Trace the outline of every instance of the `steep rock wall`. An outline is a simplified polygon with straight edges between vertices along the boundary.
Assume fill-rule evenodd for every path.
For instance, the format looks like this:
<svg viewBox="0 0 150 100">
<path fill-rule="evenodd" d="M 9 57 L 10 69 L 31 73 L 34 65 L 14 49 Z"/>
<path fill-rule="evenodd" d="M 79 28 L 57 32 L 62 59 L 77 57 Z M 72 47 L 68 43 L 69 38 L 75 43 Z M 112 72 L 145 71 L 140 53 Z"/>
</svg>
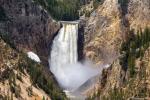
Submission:
<svg viewBox="0 0 150 100">
<path fill-rule="evenodd" d="M 99 6 L 88 19 L 88 20 L 85 26 L 85 33 L 84 37 L 85 37 L 84 47 L 84 51 L 85 57 L 89 58 L 97 64 L 104 63 L 110 63 L 119 56 L 119 51 L 121 42 L 126 40 L 127 39 L 127 35 L 130 34 L 131 30 L 134 30 L 135 35 L 137 31 L 141 28 L 142 30 L 146 28 L 144 27 L 150 27 L 150 1 L 148 0 L 126 0 L 126 3 L 122 4 L 117 0 L 104 0 L 104 2 L 100 5 Z"/>
<path fill-rule="evenodd" d="M 150 1 L 148 0 L 128 0 L 128 2 L 125 9 L 127 10 L 125 13 L 120 4 L 116 4 L 118 0 L 105 0 L 103 4 L 99 6 L 99 7 L 96 12 L 96 16 L 91 16 L 87 24 L 87 30 L 85 34 L 85 55 L 90 58 L 97 63 L 97 62 L 106 61 L 104 57 L 100 55 L 109 54 L 107 61 L 108 60 L 110 59 L 112 54 L 108 52 L 112 50 L 113 50 L 113 53 L 117 52 L 118 56 L 119 55 L 120 43 L 121 43 L 125 40 L 125 36 L 129 34 L 132 28 L 135 35 L 138 30 L 143 30 L 147 27 L 150 27 Z M 102 77 L 100 80 L 100 84 L 97 87 L 99 88 L 94 89 L 95 91 L 93 95 L 97 99 L 104 99 L 103 96 L 108 97 L 112 97 L 117 98 L 120 96 L 124 98 L 126 99 L 124 100 L 134 97 L 140 97 L 140 96 L 143 92 L 145 96 L 149 97 L 149 80 L 148 82 L 149 76 L 149 49 L 147 49 L 142 59 L 137 59 L 135 62 L 135 69 L 137 72 L 137 76 L 133 78 L 129 78 L 129 68 L 127 72 L 126 72 L 122 69 L 118 58 L 113 62 L 111 67 L 106 70 L 104 70 Z M 102 20 L 100 24 L 99 19 L 100 21 L 102 15 L 108 18 L 111 23 L 105 23 L 109 21 L 107 20 Z M 119 32 L 115 31 L 113 36 L 112 30 L 117 30 L 117 29 L 121 30 Z M 118 26 L 115 26 L 112 22 L 116 23 L 119 22 Z M 106 33 L 100 35 L 101 31 L 105 31 L 102 33 Z M 112 13 L 116 11 L 120 14 L 115 13 L 115 16 L 114 13 Z M 142 92 L 140 91 L 146 88 L 147 89 Z M 103 28 L 100 27 L 98 26 L 102 26 L 103 24 Z M 112 31 L 108 31 L 109 28 Z M 102 52 L 102 49 L 104 49 L 104 52 Z M 117 95 L 116 95 L 112 93 L 117 93 Z M 113 43 L 110 41 L 115 41 Z M 108 47 L 108 49 L 104 48 Z M 143 77 L 145 77 L 145 81 L 144 79 Z M 115 88 L 117 88 L 116 90 L 115 92 Z M 115 47 L 117 46 L 118 48 Z M 116 48 L 114 49 L 111 48 Z M 98 95 L 97 97 L 95 96 Z"/>
<path fill-rule="evenodd" d="M 103 4 L 99 6 L 97 10 L 95 11 L 95 15 L 90 17 L 87 23 L 85 30 L 85 47 L 84 52 L 86 57 L 90 58 L 91 60 L 95 61 L 95 63 L 99 64 L 103 62 L 104 63 L 110 63 L 114 60 L 113 59 L 117 57 L 119 53 L 118 54 L 118 50 L 120 42 L 122 30 L 121 30 L 123 26 L 121 23 L 121 16 L 120 5 L 119 5 L 117 0 L 105 0 Z"/>
<path fill-rule="evenodd" d="M 128 11 L 127 16 L 126 16 L 129 21 L 130 27 L 130 29 L 134 29 L 136 31 L 140 29 L 140 28 L 143 29 L 146 27 L 150 27 L 150 1 L 148 0 L 130 0 L 128 4 Z"/>
<path fill-rule="evenodd" d="M 3 33 L 8 33 L 9 36 L 14 45 L 16 46 L 18 50 L 27 52 L 28 51 L 33 51 L 39 55 L 44 64 L 47 64 L 47 61 L 49 53 L 49 44 L 54 34 L 59 28 L 59 26 L 42 7 L 31 0 L 2 0 L 0 1 L 0 5 L 4 10 L 5 12 L 7 17 L 7 21 L 0 22 L 0 32 Z"/>
</svg>

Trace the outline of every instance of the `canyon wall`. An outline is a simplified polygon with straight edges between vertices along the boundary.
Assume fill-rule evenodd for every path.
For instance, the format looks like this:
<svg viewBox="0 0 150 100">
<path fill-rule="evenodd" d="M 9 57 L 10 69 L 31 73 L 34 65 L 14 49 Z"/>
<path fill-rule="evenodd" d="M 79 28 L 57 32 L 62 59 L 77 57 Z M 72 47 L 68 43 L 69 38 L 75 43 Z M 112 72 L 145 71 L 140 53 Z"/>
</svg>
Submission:
<svg viewBox="0 0 150 100">
<path fill-rule="evenodd" d="M 123 26 L 121 23 L 121 14 L 120 5 L 119 5 L 117 0 L 105 0 L 104 3 L 99 6 L 95 12 L 95 14 L 90 16 L 90 18 L 89 18 L 85 28 L 85 48 L 84 50 L 85 56 L 89 58 L 97 64 L 106 63 L 110 63 L 119 55 L 118 51 L 119 45 L 121 41 L 121 35 L 123 32 L 122 28 Z"/>
<path fill-rule="evenodd" d="M 7 19 L 8 20 L 2 21 L 0 23 L 0 33 L 7 33 L 10 38 L 11 41 L 16 47 L 19 51 L 23 51 L 27 52 L 28 51 L 32 51 L 38 54 L 38 55 L 44 64 L 47 65 L 48 63 L 47 59 L 48 59 L 50 43 L 52 39 L 55 32 L 57 32 L 60 27 L 59 26 L 57 22 L 55 22 L 47 12 L 46 10 L 45 10 L 39 5 L 33 1 L 31 0 L 19 0 L 21 1 L 15 0 L 1 0 L 0 3 L 0 7 L 2 7 L 6 15 Z"/>
<path fill-rule="evenodd" d="M 103 74 L 101 79 L 100 80 L 100 84 L 94 87 L 94 89 L 89 92 L 91 95 L 91 91 L 94 91 L 93 97 L 94 95 L 97 100 L 98 98 L 105 99 L 102 97 L 119 98 L 119 95 L 120 96 L 127 99 L 128 98 L 134 96 L 140 97 L 140 92 L 144 87 L 144 85 L 147 89 L 148 90 L 143 90 L 147 97 L 148 96 L 149 86 L 149 80 L 148 82 L 149 76 L 149 65 L 148 63 L 149 61 L 147 57 L 149 56 L 148 51 L 149 53 L 149 48 L 148 50 L 144 52 L 144 56 L 140 59 L 136 59 L 135 64 L 136 75 L 134 78 L 130 78 L 130 70 L 131 69 L 127 68 L 126 72 L 120 64 L 120 57 L 124 55 L 120 55 L 121 46 L 122 42 L 126 42 L 129 38 L 127 37 L 132 34 L 137 34 L 137 31 L 142 30 L 143 32 L 145 28 L 148 27 L 150 28 L 150 1 L 148 0 L 123 0 L 128 2 L 122 4 L 117 1 L 119 0 L 105 0 L 103 4 L 99 5 L 100 6 L 96 9 L 95 14 L 90 16 L 86 25 L 85 30 L 85 41 L 84 52 L 85 56 L 89 58 L 95 62 L 96 64 L 107 63 L 112 63 L 111 67 L 103 71 Z M 143 78 L 141 79 L 138 77 L 142 77 L 142 73 L 147 73 L 144 77 L 146 77 L 145 80 Z M 143 70 L 147 72 L 141 72 L 143 71 Z M 145 65 L 140 65 L 143 64 Z M 123 94 L 118 94 L 121 93 Z"/>
</svg>

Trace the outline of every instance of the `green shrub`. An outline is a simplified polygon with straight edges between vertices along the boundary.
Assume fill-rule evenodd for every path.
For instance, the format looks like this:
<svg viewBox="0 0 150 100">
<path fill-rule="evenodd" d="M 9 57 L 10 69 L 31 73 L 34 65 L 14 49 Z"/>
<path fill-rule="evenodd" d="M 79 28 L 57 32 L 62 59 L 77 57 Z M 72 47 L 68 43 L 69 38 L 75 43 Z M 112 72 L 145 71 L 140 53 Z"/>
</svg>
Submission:
<svg viewBox="0 0 150 100">
<path fill-rule="evenodd" d="M 124 94 L 122 90 L 120 89 L 115 88 L 111 90 L 109 94 L 108 100 L 126 100 L 124 98 Z"/>
<path fill-rule="evenodd" d="M 16 78 L 22 82 L 23 82 L 22 78 L 22 74 L 21 73 L 17 73 Z"/>
<path fill-rule="evenodd" d="M 97 10 L 98 5 L 100 4 L 101 0 L 94 0 L 93 5 L 95 10 L 96 8 Z"/>
<path fill-rule="evenodd" d="M 122 6 L 126 6 L 128 4 L 128 0 L 118 0 L 118 4 L 119 2 Z"/>
<path fill-rule="evenodd" d="M 25 90 L 28 92 L 28 96 L 32 96 L 33 94 L 32 86 L 30 86 Z"/>
<path fill-rule="evenodd" d="M 4 96 L 1 94 L 0 95 L 0 100 L 5 100 Z"/>
<path fill-rule="evenodd" d="M 79 4 L 79 0 L 33 0 L 35 1 L 41 5 L 46 9 L 48 10 L 52 17 L 56 19 L 57 20 L 77 20 L 79 18 L 78 11 L 80 9 Z"/>
<path fill-rule="evenodd" d="M 136 35 L 132 34 L 129 35 L 129 39 L 127 41 L 123 42 L 121 47 L 120 52 L 122 55 L 122 57 L 120 57 L 120 63 L 123 69 L 127 70 L 128 68 L 129 70 L 131 78 L 132 77 L 134 76 L 136 72 L 135 71 L 135 60 L 138 58 L 142 58 L 144 55 L 145 50 L 149 47 L 150 41 L 150 29 L 148 28 L 144 28 L 146 29 L 142 32 L 143 31 L 138 31 Z"/>
<path fill-rule="evenodd" d="M 52 99 L 53 100 L 65 100 L 67 99 L 65 95 L 56 84 L 57 84 L 55 80 L 54 80 L 52 76 L 48 75 L 47 74 L 45 71 L 44 67 L 42 65 L 38 64 L 34 61 L 28 58 L 26 54 L 25 53 L 22 57 L 21 59 L 20 57 L 21 66 L 24 68 L 21 68 L 21 70 L 24 69 L 22 70 L 26 69 L 29 74 L 31 78 L 31 81 L 34 86 L 37 86 L 45 91 Z"/>
<path fill-rule="evenodd" d="M 16 98 L 20 97 L 21 89 L 20 85 L 18 85 L 14 88 L 15 90 L 15 96 Z"/>
<path fill-rule="evenodd" d="M 9 80 L 8 80 L 11 92 L 14 93 L 16 98 L 20 97 L 21 89 L 20 85 L 17 85 L 16 82 L 16 76 L 14 72 L 12 71 L 9 75 Z"/>
<path fill-rule="evenodd" d="M 86 17 L 90 17 L 91 12 L 90 11 L 86 11 L 85 15 Z"/>
<path fill-rule="evenodd" d="M 78 10 L 80 10 L 80 7 L 88 2 L 86 1 L 88 0 L 33 0 L 36 2 L 41 5 L 46 9 L 48 10 L 48 11 L 54 19 L 59 20 L 67 20 L 65 21 L 75 20 L 79 19 L 79 14 Z M 101 1 L 102 0 L 94 0 L 94 4 L 93 4 L 95 9 L 96 9 Z"/>
</svg>

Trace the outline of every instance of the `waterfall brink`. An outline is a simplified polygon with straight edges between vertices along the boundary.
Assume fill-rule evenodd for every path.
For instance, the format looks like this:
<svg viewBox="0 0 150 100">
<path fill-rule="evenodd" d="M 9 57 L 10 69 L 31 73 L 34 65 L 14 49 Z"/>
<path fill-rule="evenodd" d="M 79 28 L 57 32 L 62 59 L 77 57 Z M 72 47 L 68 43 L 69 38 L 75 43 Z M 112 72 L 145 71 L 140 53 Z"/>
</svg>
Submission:
<svg viewBox="0 0 150 100">
<path fill-rule="evenodd" d="M 49 61 L 50 67 L 51 72 L 54 74 L 57 80 L 61 87 L 65 89 L 66 90 L 73 91 L 80 87 L 83 84 L 89 79 L 94 76 L 98 74 L 98 73 L 97 69 L 92 69 L 94 68 L 89 67 L 89 64 L 86 64 L 84 65 L 78 62 L 77 44 L 78 40 L 78 22 L 61 22 L 63 26 L 60 30 L 57 36 L 54 38 L 52 48 L 50 57 Z"/>
</svg>

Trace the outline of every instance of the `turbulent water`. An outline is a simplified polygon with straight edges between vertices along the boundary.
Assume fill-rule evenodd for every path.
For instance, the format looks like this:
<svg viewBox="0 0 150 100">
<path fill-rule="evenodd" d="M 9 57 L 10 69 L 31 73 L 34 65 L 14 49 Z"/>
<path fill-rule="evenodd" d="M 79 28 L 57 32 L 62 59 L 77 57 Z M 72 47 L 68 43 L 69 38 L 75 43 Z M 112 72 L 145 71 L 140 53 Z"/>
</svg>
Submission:
<svg viewBox="0 0 150 100">
<path fill-rule="evenodd" d="M 77 61 L 78 57 L 77 49 L 78 33 L 78 23 L 76 22 L 62 22 L 63 27 L 60 30 L 58 34 L 53 41 L 53 43 L 50 57 L 49 61 L 50 67 L 51 72 L 54 74 L 61 87 L 65 89 L 66 90 L 73 91 L 77 89 L 89 79 L 94 76 L 98 74 L 98 71 L 95 69 L 91 68 L 89 63 L 81 64 L 81 63 Z"/>
</svg>

